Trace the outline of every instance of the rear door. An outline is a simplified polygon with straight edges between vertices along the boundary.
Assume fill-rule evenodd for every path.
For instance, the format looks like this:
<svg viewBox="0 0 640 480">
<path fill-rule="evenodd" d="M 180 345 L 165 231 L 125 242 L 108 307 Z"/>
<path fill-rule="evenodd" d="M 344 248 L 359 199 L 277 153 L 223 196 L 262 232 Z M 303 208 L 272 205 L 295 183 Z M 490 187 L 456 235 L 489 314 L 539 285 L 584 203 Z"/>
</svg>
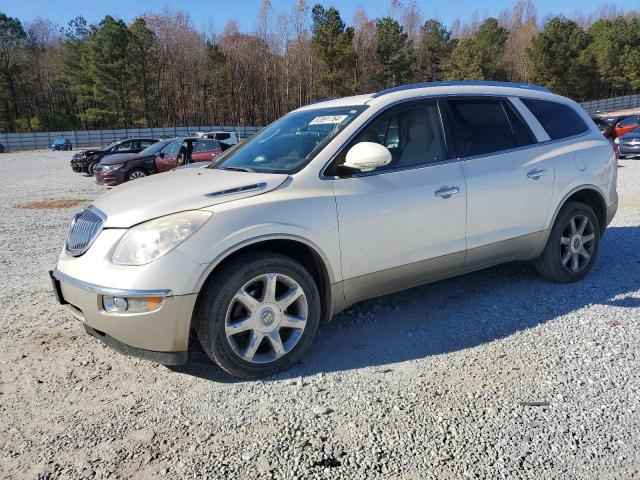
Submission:
<svg viewBox="0 0 640 480">
<path fill-rule="evenodd" d="M 218 140 L 206 139 L 197 141 L 191 154 L 191 162 L 206 162 L 212 160 L 217 154 L 221 152 L 220 146 Z"/>
<path fill-rule="evenodd" d="M 545 147 L 536 147 L 537 139 L 510 100 L 498 97 L 456 97 L 447 99 L 449 117 L 467 186 L 467 263 L 488 262 L 508 258 L 519 253 L 522 243 L 527 250 L 527 236 L 544 230 L 554 188 L 554 160 L 547 155 Z M 520 238 L 524 241 L 505 242 Z M 494 248 L 502 242 L 502 247 Z"/>
</svg>

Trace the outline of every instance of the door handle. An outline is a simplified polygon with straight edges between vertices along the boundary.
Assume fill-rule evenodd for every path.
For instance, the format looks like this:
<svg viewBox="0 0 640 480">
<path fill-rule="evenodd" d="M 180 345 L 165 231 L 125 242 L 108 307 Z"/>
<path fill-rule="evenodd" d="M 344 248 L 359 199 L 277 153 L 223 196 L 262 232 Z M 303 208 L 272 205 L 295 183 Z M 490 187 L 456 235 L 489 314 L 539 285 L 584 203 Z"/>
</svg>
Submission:
<svg viewBox="0 0 640 480">
<path fill-rule="evenodd" d="M 455 194 L 460 193 L 460 188 L 455 186 L 452 187 L 448 186 L 443 186 L 435 192 L 435 196 L 446 199 L 450 198 L 451 196 Z"/>
<path fill-rule="evenodd" d="M 548 173 L 547 169 L 535 168 L 527 173 L 527 177 L 534 180 L 537 180 Z"/>
</svg>

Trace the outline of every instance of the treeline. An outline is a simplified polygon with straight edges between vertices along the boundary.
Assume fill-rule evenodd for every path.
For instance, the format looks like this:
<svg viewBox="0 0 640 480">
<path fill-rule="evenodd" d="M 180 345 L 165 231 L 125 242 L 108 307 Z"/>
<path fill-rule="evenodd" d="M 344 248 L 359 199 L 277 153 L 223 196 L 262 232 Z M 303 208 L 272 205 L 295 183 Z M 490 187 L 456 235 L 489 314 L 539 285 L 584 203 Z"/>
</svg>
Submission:
<svg viewBox="0 0 640 480">
<path fill-rule="evenodd" d="M 208 124 L 263 125 L 299 106 L 321 98 L 369 92 L 411 82 L 448 80 L 483 79 L 536 83 L 550 87 L 553 91 L 581 100 L 640 92 L 640 14 L 608 6 L 591 15 L 571 19 L 559 16 L 540 19 L 531 1 L 520 1 L 496 18 L 480 19 L 476 13 L 464 22 L 458 20 L 449 27 L 423 14 L 415 1 L 404 4 L 393 0 L 386 17 L 372 20 L 363 9 L 357 11 L 348 26 L 338 10 L 300 1 L 289 11 L 275 13 L 270 1 L 265 0 L 256 18 L 253 33 L 243 33 L 230 21 L 219 34 L 195 25 L 184 11 L 142 14 L 130 24 L 107 15 L 98 25 L 90 25 L 83 17 L 76 17 L 64 29 L 44 19 L 25 24 L 0 12 L 0 131 L 26 131 Z"/>
</svg>

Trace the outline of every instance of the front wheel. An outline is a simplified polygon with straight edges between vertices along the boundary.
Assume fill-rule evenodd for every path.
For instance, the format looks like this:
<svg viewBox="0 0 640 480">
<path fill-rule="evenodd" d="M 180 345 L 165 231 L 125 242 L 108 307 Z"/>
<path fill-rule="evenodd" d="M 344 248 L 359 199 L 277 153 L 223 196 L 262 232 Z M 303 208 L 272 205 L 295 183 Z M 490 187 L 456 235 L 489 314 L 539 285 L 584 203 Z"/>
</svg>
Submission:
<svg viewBox="0 0 640 480">
<path fill-rule="evenodd" d="M 90 176 L 94 176 L 96 172 L 96 169 L 99 163 L 100 162 L 93 162 L 88 166 L 87 171 L 88 175 Z"/>
<path fill-rule="evenodd" d="M 287 369 L 295 363 L 309 347 L 317 331 L 321 315 L 321 305 L 318 289 L 313 278 L 303 266 L 291 258 L 271 252 L 254 252 L 237 257 L 216 273 L 212 280 L 206 284 L 198 300 L 195 313 L 199 341 L 206 352 L 222 369 L 235 376 L 247 379 L 259 378 Z"/>
<path fill-rule="evenodd" d="M 601 231 L 597 217 L 590 206 L 576 202 L 568 202 L 560 211 L 550 233 L 545 249 L 535 262 L 536 267 L 539 273 L 546 278 L 558 282 L 569 283 L 579 281 L 589 273 L 595 261 L 598 251 Z"/>
<path fill-rule="evenodd" d="M 133 170 L 127 174 L 127 178 L 126 176 L 127 181 L 133 180 L 145 177 L 149 174 L 147 172 L 141 169 L 135 169 Z"/>
</svg>

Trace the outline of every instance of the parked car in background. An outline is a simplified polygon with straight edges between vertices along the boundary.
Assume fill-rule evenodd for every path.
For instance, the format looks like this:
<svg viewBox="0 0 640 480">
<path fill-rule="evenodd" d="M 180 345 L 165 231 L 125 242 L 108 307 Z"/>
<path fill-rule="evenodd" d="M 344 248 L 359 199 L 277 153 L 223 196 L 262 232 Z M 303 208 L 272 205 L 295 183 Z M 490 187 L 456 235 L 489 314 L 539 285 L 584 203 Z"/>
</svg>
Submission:
<svg viewBox="0 0 640 480">
<path fill-rule="evenodd" d="M 175 138 L 156 141 L 140 152 L 134 153 L 121 153 L 104 156 L 95 169 L 95 178 L 97 183 L 112 187 L 128 181 L 144 177 L 153 174 L 157 172 L 155 163 L 156 159 L 167 146 L 175 142 Z"/>
<path fill-rule="evenodd" d="M 610 126 L 610 122 L 603 118 L 598 116 L 591 116 L 592 119 L 600 131 L 604 134 L 608 130 Z"/>
<path fill-rule="evenodd" d="M 60 138 L 62 139 L 56 139 L 52 142 L 51 147 L 52 151 L 57 151 L 61 150 L 68 151 L 72 150 L 72 145 L 70 140 L 65 138 Z"/>
<path fill-rule="evenodd" d="M 224 151 L 233 146 L 239 143 L 238 135 L 234 132 L 216 131 L 210 132 L 197 132 L 195 137 L 201 138 L 205 138 L 214 139 L 219 141 L 222 149 Z"/>
<path fill-rule="evenodd" d="M 102 158 L 110 155 L 126 153 L 138 153 L 158 141 L 157 139 L 149 138 L 138 138 L 134 139 L 117 140 L 97 149 L 88 149 L 74 154 L 70 163 L 72 169 L 76 172 L 90 175 L 94 175 L 96 169 Z"/>
<path fill-rule="evenodd" d="M 222 152 L 221 144 L 216 140 L 205 138 L 198 138 L 188 137 L 186 138 L 176 139 L 173 143 L 169 145 L 160 153 L 155 162 L 157 173 L 165 172 L 173 169 L 179 166 L 195 162 L 201 162 L 210 161 L 216 156 Z"/>
<path fill-rule="evenodd" d="M 1 142 L 0 144 L 0 153 L 4 153 L 5 151 L 5 147 Z"/>
<path fill-rule="evenodd" d="M 640 126 L 630 132 L 623 135 L 615 139 L 614 143 L 616 144 L 619 150 L 620 158 L 640 157 Z"/>
<path fill-rule="evenodd" d="M 169 140 L 162 140 L 137 154 L 121 154 L 104 157 L 96 169 L 96 182 L 108 186 L 115 186 L 128 181 L 171 170 L 179 166 L 188 164 L 209 162 L 223 151 L 218 141 L 204 138 L 174 138 Z"/>
<path fill-rule="evenodd" d="M 320 323 L 356 302 L 509 261 L 533 261 L 542 277 L 559 283 L 577 282 L 589 274 L 597 258 L 600 238 L 617 211 L 617 164 L 612 148 L 579 105 L 542 87 L 494 82 L 441 82 L 406 86 L 304 106 L 279 119 L 242 144 L 222 155 L 210 168 L 180 170 L 139 180 L 102 195 L 76 217 L 52 277 L 57 298 L 92 336 L 122 352 L 166 364 L 187 362 L 190 332 L 195 332 L 204 351 L 225 371 L 245 379 L 269 375 L 292 366 L 312 344 Z M 545 301 L 535 295 L 525 301 Z"/>
<path fill-rule="evenodd" d="M 608 138 L 615 139 L 636 129 L 640 124 L 640 114 L 634 114 L 620 117 L 613 121 L 609 128 L 605 133 Z"/>
</svg>

